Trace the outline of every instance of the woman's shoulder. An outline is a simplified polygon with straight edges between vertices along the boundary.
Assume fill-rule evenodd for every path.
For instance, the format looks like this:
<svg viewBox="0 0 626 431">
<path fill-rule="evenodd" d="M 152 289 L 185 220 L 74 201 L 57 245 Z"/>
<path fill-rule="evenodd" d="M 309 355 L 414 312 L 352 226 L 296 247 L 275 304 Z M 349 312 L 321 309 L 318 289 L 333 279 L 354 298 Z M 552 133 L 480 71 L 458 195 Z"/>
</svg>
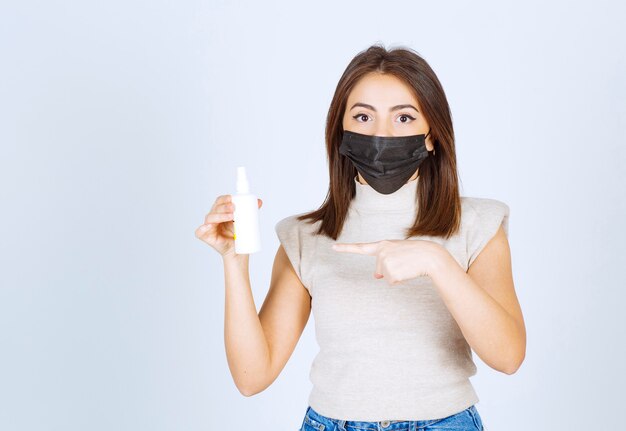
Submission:
<svg viewBox="0 0 626 431">
<path fill-rule="evenodd" d="M 501 226 L 508 238 L 509 232 L 509 223 L 510 207 L 504 202 L 497 199 L 481 197 L 461 197 L 462 203 L 462 229 L 466 241 L 467 257 L 467 269 L 469 267 Z"/>
<path fill-rule="evenodd" d="M 468 196 L 461 196 L 461 209 L 463 214 L 472 219 L 479 217 L 488 217 L 493 215 L 500 216 L 508 216 L 510 212 L 510 208 L 508 204 L 501 200 L 492 198 Z"/>
<path fill-rule="evenodd" d="M 275 225 L 275 230 L 279 235 L 284 234 L 301 234 L 303 233 L 312 234 L 321 221 L 313 222 L 307 219 L 299 220 L 299 217 L 309 213 L 308 211 L 289 215 L 279 220 Z"/>
<path fill-rule="evenodd" d="M 461 219 L 466 231 L 479 236 L 488 236 L 490 239 L 501 224 L 508 237 L 510 210 L 509 205 L 503 201 L 498 199 L 482 197 L 473 197 L 461 196 L 462 208 L 462 214 Z"/>
<path fill-rule="evenodd" d="M 275 231 L 278 237 L 280 243 L 283 247 L 295 271 L 305 287 L 309 289 L 311 285 L 309 276 L 311 272 L 311 257 L 315 252 L 316 237 L 312 234 L 320 222 L 311 223 L 311 220 L 299 220 L 298 218 L 303 215 L 308 213 L 303 212 L 284 217 L 275 224 Z"/>
</svg>

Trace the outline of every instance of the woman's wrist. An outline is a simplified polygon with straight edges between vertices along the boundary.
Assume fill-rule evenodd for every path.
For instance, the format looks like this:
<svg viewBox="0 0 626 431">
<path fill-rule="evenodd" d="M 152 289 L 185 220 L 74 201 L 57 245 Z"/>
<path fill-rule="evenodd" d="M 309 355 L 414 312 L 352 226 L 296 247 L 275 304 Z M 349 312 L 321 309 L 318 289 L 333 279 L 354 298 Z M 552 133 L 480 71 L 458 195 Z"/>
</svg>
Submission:
<svg viewBox="0 0 626 431">
<path fill-rule="evenodd" d="M 237 254 L 233 251 L 222 256 L 223 258 L 223 263 L 225 268 L 238 268 L 236 267 L 248 268 L 249 260 L 249 254 Z"/>
<path fill-rule="evenodd" d="M 436 280 L 439 276 L 441 274 L 449 269 L 451 264 L 452 264 L 451 260 L 455 262 L 452 256 L 445 247 L 442 246 L 436 242 L 436 246 L 432 255 L 432 259 L 430 265 L 429 275 L 431 279 Z"/>
</svg>

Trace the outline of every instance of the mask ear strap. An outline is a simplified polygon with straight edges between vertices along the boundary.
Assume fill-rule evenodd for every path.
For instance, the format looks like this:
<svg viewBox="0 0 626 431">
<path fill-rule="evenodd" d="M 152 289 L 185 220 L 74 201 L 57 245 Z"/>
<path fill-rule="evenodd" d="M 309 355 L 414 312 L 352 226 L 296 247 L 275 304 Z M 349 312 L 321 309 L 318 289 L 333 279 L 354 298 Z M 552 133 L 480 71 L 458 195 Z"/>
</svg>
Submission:
<svg viewBox="0 0 626 431">
<path fill-rule="evenodd" d="M 430 134 L 431 130 L 431 128 L 429 128 L 429 130 L 427 134 L 426 133 L 425 138 Z M 435 156 L 436 152 L 435 154 L 435 148 L 433 147 L 432 155 Z M 433 145 L 434 147 L 434 142 Z"/>
</svg>

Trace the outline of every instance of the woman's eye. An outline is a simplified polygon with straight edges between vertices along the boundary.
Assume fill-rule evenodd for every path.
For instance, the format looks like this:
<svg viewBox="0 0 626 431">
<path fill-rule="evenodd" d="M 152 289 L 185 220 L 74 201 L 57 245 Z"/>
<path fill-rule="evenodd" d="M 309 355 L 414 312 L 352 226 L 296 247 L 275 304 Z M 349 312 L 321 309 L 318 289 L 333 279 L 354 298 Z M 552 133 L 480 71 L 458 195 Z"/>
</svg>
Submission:
<svg viewBox="0 0 626 431">
<path fill-rule="evenodd" d="M 406 114 L 403 114 L 399 116 L 399 118 L 401 123 L 405 123 L 410 122 L 406 120 L 406 118 L 408 118 L 412 120 L 415 120 L 415 118 L 411 116 Z M 404 118 L 405 120 L 401 120 Z"/>
<path fill-rule="evenodd" d="M 368 117 L 369 118 L 367 114 L 358 114 L 354 116 L 353 117 L 353 118 L 360 122 L 367 122 Z M 358 118 L 362 118 L 361 119 L 364 117 L 367 118 L 363 121 L 359 121 Z"/>
</svg>

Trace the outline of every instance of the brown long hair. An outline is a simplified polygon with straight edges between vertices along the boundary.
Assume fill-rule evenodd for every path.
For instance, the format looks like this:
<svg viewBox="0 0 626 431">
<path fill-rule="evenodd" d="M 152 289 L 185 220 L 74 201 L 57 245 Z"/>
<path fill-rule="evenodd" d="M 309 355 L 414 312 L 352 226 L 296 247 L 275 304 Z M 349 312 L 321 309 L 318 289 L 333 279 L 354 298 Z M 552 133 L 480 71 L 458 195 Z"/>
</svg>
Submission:
<svg viewBox="0 0 626 431">
<path fill-rule="evenodd" d="M 416 195 L 418 209 L 414 223 L 406 232 L 406 238 L 421 235 L 448 237 L 459 230 L 461 215 L 461 201 L 459 193 L 454 134 L 450 109 L 442 86 L 434 72 L 425 60 L 417 53 L 409 48 L 399 47 L 388 50 L 376 43 L 355 56 L 345 70 L 338 83 L 327 115 L 325 136 L 330 182 L 325 200 L 319 209 L 299 216 L 298 220 L 322 221 L 316 234 L 323 234 L 336 240 L 342 230 L 351 201 L 356 192 L 354 181 L 357 171 L 349 159 L 338 152 L 343 134 L 343 117 L 349 93 L 358 81 L 367 73 L 375 72 L 393 75 L 403 81 L 413 90 L 421 108 L 421 112 L 430 126 L 434 150 L 419 166 L 419 181 Z"/>
</svg>

